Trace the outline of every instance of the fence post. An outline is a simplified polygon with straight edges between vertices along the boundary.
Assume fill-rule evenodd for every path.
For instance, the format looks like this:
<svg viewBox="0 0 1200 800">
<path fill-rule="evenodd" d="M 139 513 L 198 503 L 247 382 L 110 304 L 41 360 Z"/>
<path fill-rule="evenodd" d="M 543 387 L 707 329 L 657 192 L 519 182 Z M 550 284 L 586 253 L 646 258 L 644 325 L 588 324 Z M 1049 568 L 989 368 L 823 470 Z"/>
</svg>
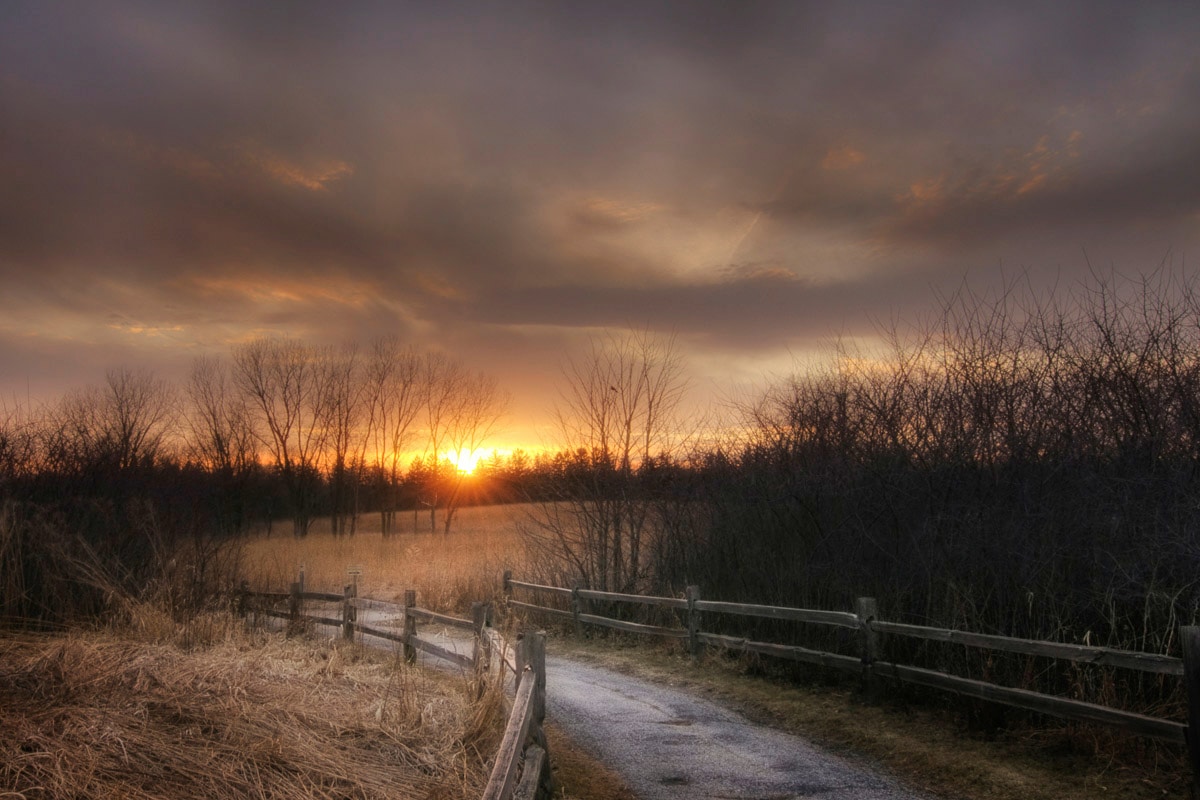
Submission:
<svg viewBox="0 0 1200 800">
<path fill-rule="evenodd" d="M 1185 734 L 1189 759 L 1192 769 L 1192 785 L 1194 795 L 1200 796 L 1200 626 L 1180 626 L 1180 634 L 1184 667 L 1184 679 L 1187 695 L 1188 721 Z"/>
<path fill-rule="evenodd" d="M 545 746 L 544 737 L 541 733 L 541 729 L 545 716 L 546 686 L 545 651 L 545 635 L 541 631 L 532 633 L 525 638 L 530 642 L 529 653 L 529 662 L 536 682 L 534 693 L 534 719 L 537 724 L 538 733 L 541 746 Z"/>
<path fill-rule="evenodd" d="M 575 636 L 582 639 L 583 631 L 582 623 L 580 616 L 582 612 L 582 599 L 579 594 L 581 586 L 578 581 L 573 585 L 572 592 L 572 615 L 574 623 Z"/>
<path fill-rule="evenodd" d="M 353 640 L 354 632 L 354 623 L 356 620 L 356 610 L 352 604 L 352 598 L 356 597 L 357 593 L 355 584 L 346 584 L 344 587 L 344 594 L 342 614 L 343 626 L 343 638 L 347 640 Z"/>
<path fill-rule="evenodd" d="M 875 598 L 867 597 L 858 597 L 855 602 L 855 614 L 858 618 L 864 686 L 869 698 L 875 700 L 878 690 L 878 686 L 875 680 L 873 666 L 878 656 L 878 634 L 873 628 L 871 624 L 877 617 L 877 602 Z"/>
<path fill-rule="evenodd" d="M 514 652 L 515 668 L 515 680 L 514 691 L 519 688 L 524 676 L 525 667 L 531 663 L 530 652 L 529 635 L 525 633 L 517 634 L 517 640 Z"/>
<path fill-rule="evenodd" d="M 532 733 L 536 744 L 540 746 L 545 754 L 542 772 L 539 783 L 544 797 L 552 797 L 554 792 L 553 776 L 549 767 L 550 755 L 544 727 L 546 699 L 545 634 L 539 631 L 531 634 L 530 661 L 535 682 L 533 701 L 534 709 L 533 714 L 534 724 Z"/>
<path fill-rule="evenodd" d="M 288 631 L 287 635 L 291 636 L 298 632 L 299 628 L 300 612 L 300 594 L 302 590 L 300 582 L 293 582 L 290 587 L 289 598 L 289 616 Z"/>
<path fill-rule="evenodd" d="M 247 613 L 247 597 L 249 589 L 248 581 L 244 579 L 240 581 L 238 589 L 235 596 L 235 613 L 240 617 L 245 617 Z"/>
<path fill-rule="evenodd" d="M 511 600 L 512 592 L 511 579 L 512 581 L 512 570 L 506 570 L 503 572 L 502 585 L 502 593 L 506 603 Z"/>
<path fill-rule="evenodd" d="M 404 656 L 407 663 L 414 663 L 416 659 L 416 647 L 410 640 L 416 636 L 416 619 L 410 610 L 416 606 L 416 590 L 405 590 L 404 601 L 405 614 L 404 621 L 405 640 L 403 646 Z"/>
<path fill-rule="evenodd" d="M 687 626 L 690 657 L 694 660 L 700 656 L 700 643 L 699 639 L 700 625 L 700 613 L 696 608 L 696 604 L 700 599 L 700 588 L 695 585 L 686 586 L 687 614 Z"/>
<path fill-rule="evenodd" d="M 516 650 L 517 683 L 516 688 L 520 688 L 522 680 L 535 680 L 535 686 L 532 698 L 533 710 L 533 721 L 530 728 L 529 736 L 546 754 L 544 762 L 545 766 L 540 782 L 542 789 L 540 796 L 549 797 L 553 795 L 553 776 L 549 768 L 549 755 L 543 726 L 545 715 L 546 678 L 545 671 L 545 633 L 532 631 L 519 635 Z"/>
<path fill-rule="evenodd" d="M 486 673 L 490 667 L 490 641 L 487 637 L 486 628 L 490 609 L 490 605 L 482 602 L 473 602 L 471 606 L 471 614 L 475 637 L 473 657 L 475 669 Z"/>
</svg>

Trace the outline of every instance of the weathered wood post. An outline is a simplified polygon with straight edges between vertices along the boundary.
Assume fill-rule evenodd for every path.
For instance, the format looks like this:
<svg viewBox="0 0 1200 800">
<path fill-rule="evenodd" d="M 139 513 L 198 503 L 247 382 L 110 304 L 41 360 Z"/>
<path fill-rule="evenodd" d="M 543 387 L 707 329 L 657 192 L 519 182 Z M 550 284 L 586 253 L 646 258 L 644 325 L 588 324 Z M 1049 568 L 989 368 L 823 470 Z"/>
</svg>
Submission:
<svg viewBox="0 0 1200 800">
<path fill-rule="evenodd" d="M 344 587 L 344 593 L 342 613 L 343 629 L 343 638 L 347 640 L 353 640 L 354 634 L 354 624 L 356 620 L 356 610 L 351 600 L 357 596 L 357 588 L 356 584 L 346 584 Z"/>
<path fill-rule="evenodd" d="M 695 585 L 686 586 L 688 640 L 689 654 L 694 661 L 700 654 L 700 642 L 699 638 L 700 628 L 700 611 L 695 607 L 700 598 L 700 588 Z"/>
<path fill-rule="evenodd" d="M 545 648 L 545 636 L 543 632 L 533 632 L 525 638 L 529 643 L 529 664 L 536 682 L 534 694 L 534 719 L 537 724 L 539 743 L 545 748 L 544 735 L 540 730 L 545 717 L 546 687 Z"/>
<path fill-rule="evenodd" d="M 239 584 L 238 589 L 235 595 L 234 610 L 238 617 L 245 617 L 247 613 L 248 595 L 249 589 L 247 580 L 243 579 Z"/>
<path fill-rule="evenodd" d="M 533 698 L 533 718 L 534 724 L 532 733 L 534 741 L 544 752 L 544 761 L 539 783 L 542 790 L 540 794 L 544 797 L 552 797 L 554 792 L 553 776 L 549 767 L 550 759 L 548 744 L 545 734 L 544 725 L 546 706 L 546 674 L 545 651 L 545 634 L 539 631 L 531 634 L 530 661 L 536 683 Z"/>
<path fill-rule="evenodd" d="M 523 789 L 513 797 L 552 797 L 554 793 L 553 775 L 549 767 L 550 762 L 544 728 L 546 689 L 545 650 L 545 636 L 543 632 L 527 632 L 518 636 L 515 656 L 516 660 L 517 688 L 519 689 L 523 680 L 536 681 L 532 697 L 532 721 L 528 735 L 533 744 L 527 752 L 527 756 L 535 751 L 535 746 L 541 750 L 540 758 L 533 759 L 540 765 L 540 772 L 536 777 L 537 792 L 531 795 L 527 790 L 527 782 L 524 775 L 521 782 Z"/>
<path fill-rule="evenodd" d="M 473 602 L 471 606 L 471 615 L 475 638 L 473 654 L 474 667 L 476 671 L 486 673 L 490 668 L 490 641 L 487 635 L 487 626 L 490 609 L 490 605 L 482 602 Z"/>
<path fill-rule="evenodd" d="M 1192 769 L 1192 780 L 1193 796 L 1200 797 L 1200 626 L 1180 626 L 1180 634 L 1184 667 L 1184 679 L 1187 695 L 1188 721 L 1185 734 L 1189 759 Z"/>
<path fill-rule="evenodd" d="M 531 664 L 530 653 L 529 634 L 525 633 L 521 633 L 517 635 L 516 646 L 514 650 L 515 670 L 515 681 L 514 690 L 519 689 L 525 674 L 525 668 Z"/>
<path fill-rule="evenodd" d="M 865 597 L 858 597 L 855 602 L 855 614 L 858 619 L 862 665 L 862 675 L 864 687 L 869 698 L 873 700 L 877 699 L 879 687 L 875 679 L 873 666 L 878 657 L 878 632 L 874 630 L 872 624 L 877 617 L 877 602 L 875 598 Z"/>
<path fill-rule="evenodd" d="M 299 630 L 301 599 L 300 600 L 301 586 L 300 582 L 293 582 L 290 587 L 289 598 L 289 618 L 287 636 L 295 635 Z"/>
<path fill-rule="evenodd" d="M 577 580 L 572 588 L 572 614 L 575 634 L 577 638 L 582 638 L 583 634 L 583 630 L 581 618 L 583 598 L 579 595 L 581 585 Z"/>
<path fill-rule="evenodd" d="M 506 570 L 503 572 L 502 583 L 502 593 L 506 603 L 511 600 L 512 594 L 512 587 L 511 583 L 512 577 L 512 570 Z"/>
<path fill-rule="evenodd" d="M 416 649 L 411 640 L 416 637 L 416 617 L 410 612 L 416 605 L 416 590 L 405 590 L 404 601 L 404 642 L 403 647 L 406 663 L 415 663 L 416 657 Z"/>
</svg>

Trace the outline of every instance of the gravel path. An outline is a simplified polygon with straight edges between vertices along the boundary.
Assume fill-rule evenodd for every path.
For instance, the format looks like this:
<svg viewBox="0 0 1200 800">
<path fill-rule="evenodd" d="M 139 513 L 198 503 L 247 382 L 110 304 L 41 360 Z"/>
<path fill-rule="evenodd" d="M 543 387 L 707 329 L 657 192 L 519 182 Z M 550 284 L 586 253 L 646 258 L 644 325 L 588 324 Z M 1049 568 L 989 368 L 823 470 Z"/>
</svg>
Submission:
<svg viewBox="0 0 1200 800">
<path fill-rule="evenodd" d="M 632 790 L 643 800 L 675 800 L 679 798 L 756 798 L 779 800 L 794 798 L 827 798 L 831 800 L 915 800 L 921 796 L 813 745 L 800 738 L 752 723 L 740 715 L 710 701 L 676 689 L 563 658 L 547 656 L 547 712 L 572 738 L 622 775 Z"/>
</svg>

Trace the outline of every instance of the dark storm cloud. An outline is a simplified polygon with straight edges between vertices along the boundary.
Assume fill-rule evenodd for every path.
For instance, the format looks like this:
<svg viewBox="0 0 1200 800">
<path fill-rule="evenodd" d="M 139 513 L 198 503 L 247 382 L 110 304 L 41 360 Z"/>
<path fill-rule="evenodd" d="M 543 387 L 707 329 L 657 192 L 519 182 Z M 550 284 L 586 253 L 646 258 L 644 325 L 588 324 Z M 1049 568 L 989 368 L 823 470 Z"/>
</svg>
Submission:
<svg viewBox="0 0 1200 800">
<path fill-rule="evenodd" d="M 84 4 L 12 3 L 0 21 L 0 302 L 6 346 L 38 356 L 86 339 L 125 353 L 160 344 L 212 349 L 252 332 L 295 332 L 332 341 L 389 331 L 484 352 L 501 339 L 542 353 L 567 330 L 632 324 L 674 329 L 696 345 L 761 352 L 930 303 L 931 289 L 1004 262 L 1061 269 L 1065 253 L 1110 245 L 1123 254 L 1148 242 L 1155 259 L 1167 248 L 1186 256 L 1200 241 L 1200 101 L 1199 10 L 1179 4 L 1079 3 L 437 3 L 170 4 L 128 1 Z"/>
</svg>

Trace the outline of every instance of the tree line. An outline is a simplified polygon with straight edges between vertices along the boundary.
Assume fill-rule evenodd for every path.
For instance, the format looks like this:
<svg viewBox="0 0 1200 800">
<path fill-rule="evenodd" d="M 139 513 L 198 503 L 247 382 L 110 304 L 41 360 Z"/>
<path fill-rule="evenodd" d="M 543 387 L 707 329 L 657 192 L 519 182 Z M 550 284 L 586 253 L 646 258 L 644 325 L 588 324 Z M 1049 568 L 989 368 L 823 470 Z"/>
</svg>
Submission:
<svg viewBox="0 0 1200 800">
<path fill-rule="evenodd" d="M 926 318 L 880 329 L 877 344 L 832 344 L 823 364 L 771 382 L 755 395 L 729 404 L 733 419 L 719 427 L 681 424 L 680 399 L 685 385 L 677 346 L 668 338 L 615 336 L 565 371 L 568 386 L 558 413 L 565 438 L 586 444 L 588 463 L 563 473 L 536 513 L 532 541 L 557 573 L 543 577 L 612 591 L 678 594 L 691 582 L 722 599 L 817 608 L 850 608 L 855 596 L 873 595 L 891 619 L 1034 638 L 1055 639 L 1174 653 L 1177 627 L 1200 617 L 1200 291 L 1190 276 L 1162 271 L 1137 278 L 1092 276 L 1073 290 L 1046 294 L 1016 280 L 994 295 L 964 289 L 939 301 Z"/>
<path fill-rule="evenodd" d="M 427 510 L 430 525 L 448 532 L 462 503 L 473 499 L 464 474 L 443 456 L 448 452 L 475 452 L 495 431 L 507 409 L 508 397 L 494 376 L 469 370 L 460 361 L 441 353 L 422 353 L 391 338 L 379 338 L 368 347 L 318 347 L 295 340 L 262 338 L 234 346 L 227 357 L 198 357 L 186 382 L 176 386 L 143 369 L 109 369 L 103 383 L 76 390 L 40 407 L 8 405 L 0 413 L 0 594 L 7 616 L 38 616 L 74 593 L 89 603 L 101 592 L 72 592 L 81 572 L 132 586 L 161 570 L 181 542 L 196 547 L 237 536 L 278 517 L 290 518 L 293 535 L 306 536 L 316 515 L 329 515 L 336 535 L 352 533 L 364 511 L 378 512 L 385 535 L 395 532 L 395 515 L 402 506 Z M 413 451 L 422 454 L 406 466 L 402 460 Z"/>
<path fill-rule="evenodd" d="M 881 330 L 878 345 L 833 344 L 823 365 L 770 381 L 749 398 L 729 402 L 719 420 L 684 412 L 688 386 L 679 342 L 647 331 L 610 332 L 563 365 L 557 416 L 560 450 L 485 459 L 470 480 L 437 454 L 477 447 L 497 425 L 507 397 L 492 377 L 470 372 L 452 359 L 383 339 L 366 348 L 319 348 L 290 340 L 256 340 L 235 347 L 227 358 L 199 359 L 187 383 L 175 388 L 145 372 L 115 369 L 102 386 L 79 390 L 39 410 L 15 409 L 0 418 L 0 584 L 7 614 L 46 602 L 58 585 L 41 573 L 45 553 L 70 552 L 76 560 L 101 562 L 131 579 L 169 562 L 170 542 L 237 536 L 258 521 L 289 516 L 294 535 L 305 535 L 314 517 L 328 515 L 335 533 L 350 534 L 364 514 L 379 514 L 380 529 L 390 536 L 400 510 L 424 514 L 445 532 L 463 503 L 524 501 L 529 543 L 551 579 L 610 591 L 675 593 L 696 582 L 712 597 L 787 605 L 847 608 L 855 595 L 874 595 L 891 618 L 1034 638 L 1060 638 L 1170 653 L 1177 624 L 1197 619 L 1200 509 L 1200 293 L 1189 277 L 1161 272 L 1137 279 L 1093 277 L 1072 291 L 1046 295 L 1016 281 L 994 296 L 964 290 L 941 299 L 926 319 Z M 417 451 L 425 456 L 405 465 L 400 454 Z"/>
</svg>

